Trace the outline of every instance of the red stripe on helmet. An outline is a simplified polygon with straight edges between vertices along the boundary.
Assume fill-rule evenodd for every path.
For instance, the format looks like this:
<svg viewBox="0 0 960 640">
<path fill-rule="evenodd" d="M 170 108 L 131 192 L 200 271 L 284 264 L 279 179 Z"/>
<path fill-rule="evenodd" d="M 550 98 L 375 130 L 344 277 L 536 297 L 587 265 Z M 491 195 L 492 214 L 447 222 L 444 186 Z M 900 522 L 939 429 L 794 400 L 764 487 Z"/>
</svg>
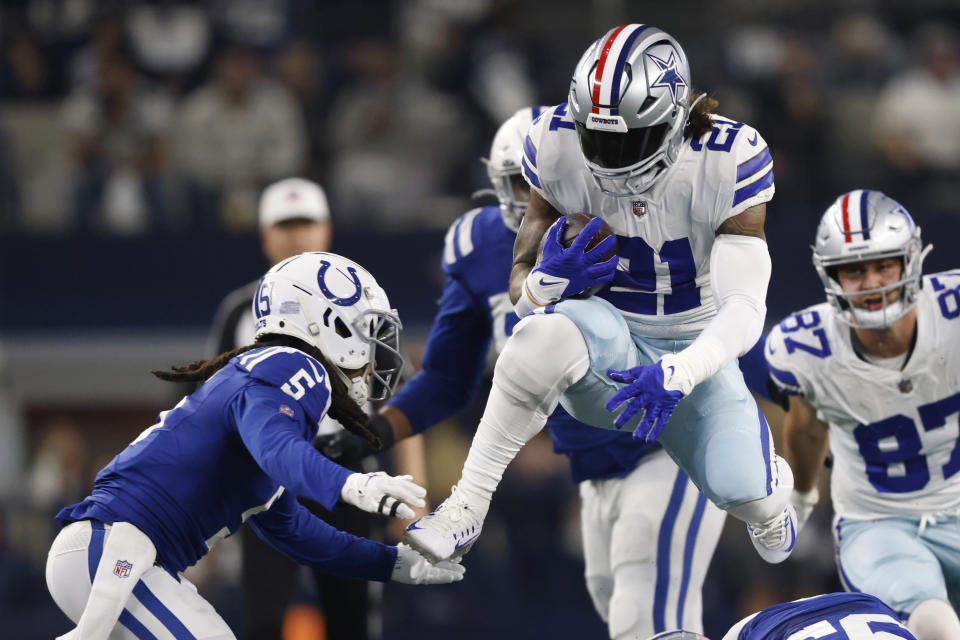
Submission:
<svg viewBox="0 0 960 640">
<path fill-rule="evenodd" d="M 602 76 L 607 58 L 615 40 L 622 30 L 631 25 L 621 25 L 613 31 L 603 46 L 597 65 L 594 80 L 592 94 L 592 113 L 600 113 L 597 105 L 600 99 L 601 83 Z"/>
<path fill-rule="evenodd" d="M 848 205 L 851 193 L 848 193 L 844 195 L 842 202 L 842 217 L 844 237 L 844 242 L 849 244 L 852 240 L 852 236 L 850 226 Z"/>
</svg>

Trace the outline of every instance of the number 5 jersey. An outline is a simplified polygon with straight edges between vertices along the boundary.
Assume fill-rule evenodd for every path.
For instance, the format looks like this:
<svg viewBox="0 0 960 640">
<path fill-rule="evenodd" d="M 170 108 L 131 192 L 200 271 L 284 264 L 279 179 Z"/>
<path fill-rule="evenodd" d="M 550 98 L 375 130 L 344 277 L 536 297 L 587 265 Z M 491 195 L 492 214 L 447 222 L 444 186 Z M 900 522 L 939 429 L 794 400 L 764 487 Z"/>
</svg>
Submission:
<svg viewBox="0 0 960 640">
<path fill-rule="evenodd" d="M 866 519 L 940 512 L 960 504 L 960 451 L 958 445 L 958 416 L 960 405 L 960 275 L 958 271 L 925 276 L 917 304 L 917 328 L 914 348 L 904 363 L 873 364 L 855 353 L 850 329 L 827 303 L 818 304 L 787 317 L 769 333 L 765 353 L 772 381 L 783 393 L 801 396 L 816 408 L 818 418 L 829 425 L 830 449 L 834 459 L 830 488 L 836 513 L 843 518 Z"/>
</svg>

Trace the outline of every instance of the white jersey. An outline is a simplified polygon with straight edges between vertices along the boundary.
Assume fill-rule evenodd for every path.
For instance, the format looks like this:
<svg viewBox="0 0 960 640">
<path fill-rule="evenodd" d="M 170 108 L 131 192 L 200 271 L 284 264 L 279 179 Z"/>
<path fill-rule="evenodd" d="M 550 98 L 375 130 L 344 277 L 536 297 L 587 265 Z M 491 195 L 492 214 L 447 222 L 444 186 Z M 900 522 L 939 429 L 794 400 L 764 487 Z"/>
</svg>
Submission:
<svg viewBox="0 0 960 640">
<path fill-rule="evenodd" d="M 574 125 L 565 103 L 546 110 L 532 125 L 524 145 L 523 174 L 533 189 L 562 214 L 582 212 L 602 217 L 618 234 L 620 262 L 614 281 L 598 294 L 620 309 L 635 335 L 657 338 L 694 338 L 716 313 L 710 282 L 710 256 L 717 228 L 728 218 L 774 197 L 774 181 L 771 155 L 765 141 L 750 126 L 714 115 L 714 130 L 698 139 L 684 141 L 675 164 L 643 195 L 619 198 L 602 193 L 585 164 Z"/>
<path fill-rule="evenodd" d="M 924 277 L 917 304 L 917 335 L 914 350 L 900 371 L 865 362 L 853 351 L 850 327 L 841 322 L 836 311 L 827 303 L 812 306 L 783 320 L 769 335 L 765 351 L 771 378 L 783 392 L 802 395 L 817 411 L 818 418 L 829 425 L 830 449 L 833 455 L 831 492 L 835 510 L 841 517 L 863 519 L 934 513 L 960 505 L 960 441 L 957 434 L 960 404 L 960 270 Z"/>
</svg>

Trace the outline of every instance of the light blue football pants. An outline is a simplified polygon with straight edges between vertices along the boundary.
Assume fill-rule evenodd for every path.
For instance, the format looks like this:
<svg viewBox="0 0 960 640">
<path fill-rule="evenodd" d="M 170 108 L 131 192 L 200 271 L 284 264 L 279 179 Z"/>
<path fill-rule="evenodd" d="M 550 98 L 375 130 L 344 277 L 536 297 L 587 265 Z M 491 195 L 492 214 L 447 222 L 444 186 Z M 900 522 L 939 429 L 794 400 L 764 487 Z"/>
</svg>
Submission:
<svg viewBox="0 0 960 640">
<path fill-rule="evenodd" d="M 773 494 L 777 480 L 775 454 L 769 427 L 747 387 L 735 360 L 710 378 L 698 384 L 690 394 L 682 399 L 658 440 L 677 464 L 710 500 L 723 510 Z M 585 376 L 567 389 L 559 401 L 565 410 L 578 420 L 597 427 L 612 429 L 616 414 L 605 410 L 606 401 L 623 385 L 606 377 L 607 369 L 621 370 L 656 363 L 665 354 L 679 352 L 693 340 L 653 339 L 633 335 L 621 313 L 607 301 L 596 297 L 565 300 L 542 311 L 564 315 L 575 323 L 583 336 L 590 358 L 589 368 Z M 626 428 L 633 429 L 640 420 L 638 415 Z"/>
<path fill-rule="evenodd" d="M 934 599 L 948 601 L 957 609 L 960 604 L 960 514 L 955 513 L 924 518 L 919 516 L 890 517 L 877 520 L 857 520 L 835 517 L 833 530 L 838 569 L 842 582 L 847 590 L 868 593 L 877 597 L 894 610 L 905 620 L 922 601 Z"/>
</svg>

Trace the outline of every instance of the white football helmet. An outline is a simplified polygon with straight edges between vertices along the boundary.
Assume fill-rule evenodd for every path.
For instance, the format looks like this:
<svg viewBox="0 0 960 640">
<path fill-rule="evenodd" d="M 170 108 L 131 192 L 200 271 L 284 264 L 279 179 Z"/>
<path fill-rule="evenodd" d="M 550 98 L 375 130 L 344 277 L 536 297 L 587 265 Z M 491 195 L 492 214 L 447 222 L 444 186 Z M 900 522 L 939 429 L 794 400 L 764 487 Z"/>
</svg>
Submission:
<svg viewBox="0 0 960 640">
<path fill-rule="evenodd" d="M 695 632 L 683 630 L 674 630 L 660 633 L 647 639 L 650 640 L 709 640 L 707 637 Z"/>
<path fill-rule="evenodd" d="M 691 75 L 686 55 L 677 41 L 662 30 L 643 24 L 627 24 L 612 29 L 589 47 L 578 62 L 571 83 L 568 101 L 574 119 L 586 165 L 602 191 L 616 197 L 634 196 L 648 190 L 675 161 L 679 153 L 690 108 Z"/>
<path fill-rule="evenodd" d="M 494 136 L 490 151 L 490 157 L 481 159 L 487 167 L 488 176 L 498 199 L 502 217 L 506 226 L 515 232 L 519 230 L 520 223 L 529 203 L 529 195 L 523 200 L 516 198 L 515 186 L 520 186 L 524 193 L 529 193 L 529 187 L 521 176 L 521 161 L 523 153 L 523 147 L 529 127 L 545 108 L 538 106 L 522 108 L 515 113 L 502 124 Z"/>
<path fill-rule="evenodd" d="M 399 351 L 399 334 L 402 327 L 396 310 L 391 307 L 385 292 L 367 270 L 351 260 L 329 252 L 309 252 L 294 256 L 277 264 L 263 276 L 253 302 L 253 309 L 256 320 L 256 338 L 268 334 L 280 334 L 295 337 L 317 348 L 336 369 L 336 373 L 345 383 L 356 401 L 386 399 L 395 390 L 404 361 Z M 366 375 L 351 379 L 341 370 L 355 370 L 368 366 L 372 389 L 365 395 Z"/>
<path fill-rule="evenodd" d="M 933 246 L 923 247 L 920 229 L 904 207 L 879 191 L 855 190 L 839 196 L 823 215 L 819 224 L 813 249 L 813 264 L 823 283 L 828 300 L 844 322 L 862 328 L 886 328 L 907 313 L 915 304 L 921 286 L 922 262 Z M 859 291 L 852 293 L 844 292 L 836 276 L 836 266 L 892 257 L 902 259 L 902 275 L 898 282 L 880 289 Z M 856 309 L 850 299 L 852 295 L 860 296 L 871 293 L 882 293 L 883 307 L 877 310 Z M 897 301 L 888 304 L 886 293 L 897 288 L 901 291 Z"/>
</svg>

